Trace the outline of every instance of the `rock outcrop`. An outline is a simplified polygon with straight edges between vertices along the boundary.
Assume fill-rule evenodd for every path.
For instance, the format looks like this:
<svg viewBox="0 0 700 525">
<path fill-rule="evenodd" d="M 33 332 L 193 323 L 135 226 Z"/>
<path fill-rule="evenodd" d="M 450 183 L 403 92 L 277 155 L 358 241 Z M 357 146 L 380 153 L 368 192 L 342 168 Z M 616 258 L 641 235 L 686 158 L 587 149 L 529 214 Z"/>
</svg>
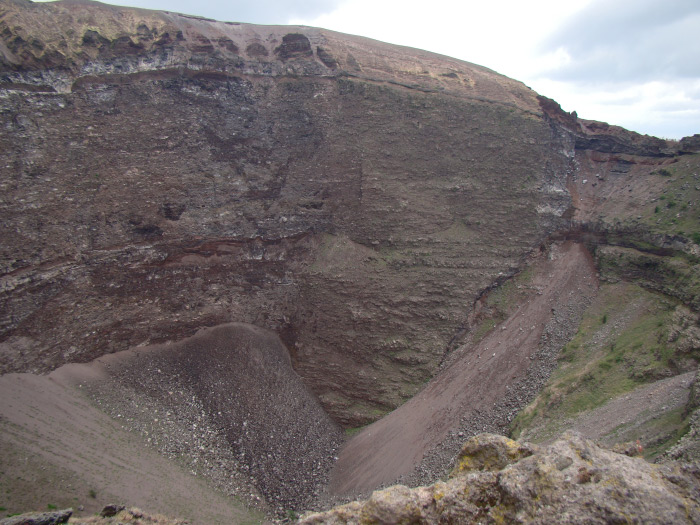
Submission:
<svg viewBox="0 0 700 525">
<path fill-rule="evenodd" d="M 700 471 L 697 465 L 675 465 L 661 466 L 599 448 L 594 443 L 575 434 L 569 434 L 547 447 L 520 444 L 500 436 L 481 434 L 466 443 L 448 480 L 430 486 L 411 489 L 404 486 L 395 486 L 375 492 L 367 501 L 349 503 L 326 512 L 307 515 L 300 521 L 304 524 L 459 523 L 700 523 Z"/>
<path fill-rule="evenodd" d="M 0 525 L 58 525 L 67 523 L 73 513 L 73 509 L 61 510 L 38 513 L 27 513 L 2 519 L 0 519 Z"/>
</svg>

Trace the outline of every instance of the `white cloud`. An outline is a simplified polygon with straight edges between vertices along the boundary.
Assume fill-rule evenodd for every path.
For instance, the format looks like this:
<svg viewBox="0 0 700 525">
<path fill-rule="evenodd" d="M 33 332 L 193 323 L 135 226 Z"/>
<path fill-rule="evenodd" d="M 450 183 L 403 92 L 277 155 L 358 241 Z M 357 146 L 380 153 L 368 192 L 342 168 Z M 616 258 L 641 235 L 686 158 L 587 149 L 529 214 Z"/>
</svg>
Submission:
<svg viewBox="0 0 700 525">
<path fill-rule="evenodd" d="M 700 80 L 696 79 L 670 82 L 656 81 L 623 84 L 617 83 L 598 84 L 594 85 L 565 82 L 543 78 L 538 80 L 532 87 L 538 92 L 547 94 L 559 102 L 566 111 L 576 110 L 580 118 L 606 121 L 641 133 L 670 138 L 679 138 L 697 133 L 700 129 Z"/>
<path fill-rule="evenodd" d="M 347 0 L 334 10 L 313 18 L 295 19 L 290 21 L 369 37 L 388 42 L 426 49 L 482 65 L 522 81 L 540 93 L 556 100 L 568 111 L 576 110 L 582 117 L 617 124 L 639 132 L 677 138 L 700 131 L 698 85 L 700 70 L 700 5 L 696 0 L 579 0 L 565 2 L 549 0 L 484 2 L 436 0 L 428 4 L 411 0 Z"/>
<path fill-rule="evenodd" d="M 429 4 L 413 0 L 347 0 L 334 10 L 316 17 L 304 18 L 294 17 L 289 22 L 326 28 L 342 32 L 361 35 L 386 42 L 425 49 L 489 67 L 510 76 L 514 76 L 534 66 L 527 63 L 539 41 L 556 27 L 556 21 L 570 16 L 589 4 L 591 0 L 575 0 L 564 2 L 557 0 L 534 0 L 530 2 L 503 0 L 497 3 L 445 0 L 435 0 Z M 561 59 L 561 53 L 555 53 L 557 59 Z"/>
<path fill-rule="evenodd" d="M 430 2 L 411 0 L 311 0 L 292 2 L 285 0 L 219 0 L 195 3 L 191 0 L 115 0 L 139 7 L 177 11 L 219 19 L 266 24 L 290 23 L 320 27 L 432 51 L 482 65 L 525 83 L 540 93 L 556 100 L 568 111 L 575 110 L 583 117 L 620 125 L 636 131 L 675 138 L 700 132 L 698 81 L 700 77 L 700 7 L 699 0 L 501 0 L 497 2 L 466 0 L 434 0 Z"/>
</svg>

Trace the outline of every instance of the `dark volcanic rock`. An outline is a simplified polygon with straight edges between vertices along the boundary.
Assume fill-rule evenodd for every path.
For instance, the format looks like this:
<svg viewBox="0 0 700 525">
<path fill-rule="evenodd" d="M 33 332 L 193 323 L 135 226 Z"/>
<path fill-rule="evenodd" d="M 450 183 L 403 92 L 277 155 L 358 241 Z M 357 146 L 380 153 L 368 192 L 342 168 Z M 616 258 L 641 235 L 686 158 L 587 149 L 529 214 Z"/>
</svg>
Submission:
<svg viewBox="0 0 700 525">
<path fill-rule="evenodd" d="M 0 525 L 57 525 L 67 523 L 73 513 L 73 509 L 68 509 L 64 510 L 39 513 L 28 513 L 16 516 L 0 519 Z"/>
<path fill-rule="evenodd" d="M 309 39 L 305 35 L 297 33 L 284 35 L 281 45 L 275 49 L 275 53 L 284 61 L 294 58 L 299 58 L 308 57 L 313 55 Z"/>
<path fill-rule="evenodd" d="M 577 150 L 592 150 L 603 153 L 608 153 L 638 155 L 650 157 L 672 157 L 678 153 L 677 148 L 670 146 L 667 141 L 646 135 L 642 135 L 602 122 L 578 120 L 581 124 L 582 133 L 576 135 L 576 141 L 575 146 Z"/>
</svg>

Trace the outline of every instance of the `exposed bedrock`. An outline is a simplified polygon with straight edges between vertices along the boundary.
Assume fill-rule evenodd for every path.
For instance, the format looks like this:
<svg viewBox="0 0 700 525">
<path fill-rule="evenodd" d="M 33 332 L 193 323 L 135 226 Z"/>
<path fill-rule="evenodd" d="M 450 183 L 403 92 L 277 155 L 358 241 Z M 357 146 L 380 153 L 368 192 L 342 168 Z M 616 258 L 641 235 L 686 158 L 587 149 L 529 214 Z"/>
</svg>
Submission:
<svg viewBox="0 0 700 525">
<path fill-rule="evenodd" d="M 249 322 L 278 332 L 290 351 L 294 366 L 336 421 L 349 428 L 371 422 L 412 397 L 465 335 L 471 307 L 479 294 L 514 274 L 549 235 L 598 219 L 598 210 L 616 205 L 599 190 L 621 186 L 650 166 L 672 161 L 669 156 L 694 150 L 693 138 L 677 144 L 578 119 L 522 84 L 475 65 L 433 54 L 308 27 L 255 26 L 79 1 L 44 3 L 10 0 L 0 9 L 0 213 L 4 224 L 0 252 L 0 371 L 47 371 L 67 362 L 84 361 L 133 346 L 179 340 L 202 328 L 232 321 Z M 578 175 L 609 173 L 620 183 L 594 186 Z"/>
<path fill-rule="evenodd" d="M 565 183 L 573 142 L 544 119 L 534 93 L 525 86 L 480 67 L 444 57 L 310 28 L 259 27 L 196 20 L 178 15 L 76 3 L 36 4 L 18 1 L 3 6 L 4 69 L 2 74 L 0 170 L 2 189 L 0 208 L 3 219 L 0 360 L 1 371 L 47 371 L 66 362 L 81 361 L 134 346 L 181 339 L 201 328 L 231 321 L 249 322 L 277 331 L 290 349 L 295 367 L 336 420 L 349 427 L 368 423 L 410 398 L 435 371 L 451 340 L 465 324 L 473 298 L 497 279 L 511 274 L 548 233 L 561 227 L 570 202 Z M 52 93 L 25 90 L 29 86 L 50 85 Z M 201 50 L 204 37 L 214 46 L 214 51 Z M 61 50 L 61 64 L 52 58 L 51 49 Z M 172 40 L 158 47 L 166 32 Z"/>
</svg>

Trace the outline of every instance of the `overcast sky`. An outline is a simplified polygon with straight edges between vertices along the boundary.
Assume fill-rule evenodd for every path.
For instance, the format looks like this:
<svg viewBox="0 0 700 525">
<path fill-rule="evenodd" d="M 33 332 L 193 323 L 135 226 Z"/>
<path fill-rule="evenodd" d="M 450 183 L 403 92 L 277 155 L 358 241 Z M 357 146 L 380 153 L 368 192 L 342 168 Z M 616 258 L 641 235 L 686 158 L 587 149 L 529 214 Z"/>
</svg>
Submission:
<svg viewBox="0 0 700 525">
<path fill-rule="evenodd" d="M 482 65 L 523 82 L 538 92 L 559 102 L 566 111 L 577 111 L 579 117 L 610 122 L 640 132 L 668 138 L 678 138 L 700 132 L 700 0 L 500 0 L 496 1 L 448 0 L 260 0 L 250 1 L 228 0 L 115 0 L 111 3 L 182 12 L 223 20 L 267 24 L 299 24 L 322 27 L 437 52 Z"/>
</svg>

